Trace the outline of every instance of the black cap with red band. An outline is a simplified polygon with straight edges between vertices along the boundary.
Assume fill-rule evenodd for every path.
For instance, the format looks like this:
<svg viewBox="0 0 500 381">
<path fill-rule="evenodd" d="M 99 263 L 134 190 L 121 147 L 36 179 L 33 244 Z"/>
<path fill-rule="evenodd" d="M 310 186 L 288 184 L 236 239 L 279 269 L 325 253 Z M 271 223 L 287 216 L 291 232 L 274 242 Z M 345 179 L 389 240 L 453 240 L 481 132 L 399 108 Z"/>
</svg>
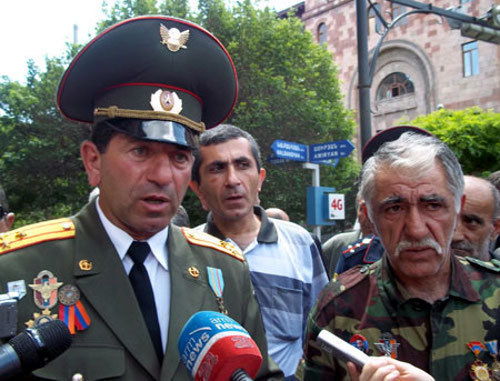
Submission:
<svg viewBox="0 0 500 381">
<path fill-rule="evenodd" d="M 364 164 L 370 157 L 374 155 L 377 151 L 384 143 L 397 140 L 403 133 L 408 132 L 429 136 L 433 136 L 430 132 L 418 127 L 406 125 L 392 127 L 381 131 L 372 137 L 366 144 L 363 149 L 362 154 L 362 163 Z"/>
<path fill-rule="evenodd" d="M 73 60 L 61 79 L 57 95 L 57 104 L 62 114 L 68 119 L 86 123 L 106 121 L 118 130 L 141 139 L 168 142 L 188 146 L 192 144 L 186 137 L 186 129 L 192 134 L 218 125 L 230 115 L 237 99 L 237 77 L 233 62 L 222 44 L 211 34 L 200 26 L 185 20 L 162 16 L 144 16 L 123 21 L 105 30 L 85 46 Z"/>
</svg>

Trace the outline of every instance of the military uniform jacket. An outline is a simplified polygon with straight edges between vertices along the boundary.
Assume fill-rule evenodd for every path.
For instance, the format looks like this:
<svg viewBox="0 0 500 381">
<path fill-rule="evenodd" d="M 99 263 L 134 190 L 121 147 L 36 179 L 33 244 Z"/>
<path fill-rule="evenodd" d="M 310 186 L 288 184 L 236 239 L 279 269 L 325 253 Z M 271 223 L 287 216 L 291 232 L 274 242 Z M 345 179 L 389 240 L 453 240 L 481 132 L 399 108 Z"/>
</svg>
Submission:
<svg viewBox="0 0 500 381">
<path fill-rule="evenodd" d="M 72 374 L 81 373 L 85 381 L 105 379 L 130 380 L 189 380 L 189 375 L 180 360 L 177 347 L 177 340 L 186 321 L 196 312 L 202 310 L 219 310 L 216 298 L 207 280 L 207 266 L 221 269 L 225 284 L 223 300 L 229 316 L 243 325 L 258 345 L 265 359 L 258 374 L 264 379 L 269 379 L 273 374 L 279 376 L 281 372 L 267 363 L 267 346 L 259 308 L 254 297 L 246 261 L 212 248 L 190 243 L 188 239 L 191 230 L 183 231 L 171 224 L 167 243 L 169 267 L 171 278 L 171 300 L 167 347 L 162 365 L 158 361 L 133 290 L 123 266 L 99 219 L 94 203 L 90 203 L 72 219 L 75 230 L 74 237 L 62 238 L 41 242 L 0 255 L 0 282 L 1 292 L 6 292 L 6 283 L 22 279 L 29 286 L 40 271 L 48 269 L 61 283 L 75 285 L 81 293 L 81 302 L 91 320 L 87 329 L 75 333 L 71 347 L 60 356 L 42 368 L 33 372 L 27 379 L 71 380 Z M 27 286 L 27 294 L 19 302 L 18 331 L 26 328 L 24 323 L 34 318 L 34 313 L 43 313 L 34 303 L 32 290 Z M 63 230 L 69 230 L 68 220 L 54 222 L 65 225 Z M 57 306 L 49 312 L 57 315 Z M 199 270 L 198 277 L 193 269 Z"/>
<path fill-rule="evenodd" d="M 416 298 L 406 298 L 399 292 L 385 258 L 371 265 L 353 268 L 340 275 L 325 287 L 309 317 L 303 358 L 297 371 L 297 376 L 303 380 L 338 380 L 347 378 L 346 365 L 319 347 L 315 339 L 322 329 L 326 329 L 348 342 L 354 343 L 371 356 L 388 355 L 410 363 L 428 372 L 437 380 L 467 380 L 476 359 L 492 368 L 494 358 L 484 344 L 500 338 L 500 277 L 491 264 L 483 262 L 476 265 L 463 258 L 452 256 L 452 272 L 450 289 L 447 297 L 432 304 Z M 485 348 L 476 356 L 466 345 L 472 342 L 480 342 Z"/>
</svg>

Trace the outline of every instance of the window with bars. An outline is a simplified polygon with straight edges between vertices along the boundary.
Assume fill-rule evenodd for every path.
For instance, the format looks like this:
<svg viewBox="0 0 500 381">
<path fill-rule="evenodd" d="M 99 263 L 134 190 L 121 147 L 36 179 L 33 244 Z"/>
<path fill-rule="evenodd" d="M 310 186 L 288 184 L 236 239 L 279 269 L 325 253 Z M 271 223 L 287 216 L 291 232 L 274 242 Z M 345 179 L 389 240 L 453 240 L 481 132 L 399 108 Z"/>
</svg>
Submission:
<svg viewBox="0 0 500 381">
<path fill-rule="evenodd" d="M 399 72 L 394 72 L 385 77 L 381 82 L 377 90 L 376 98 L 378 101 L 383 100 L 390 99 L 410 93 L 414 93 L 414 87 L 413 82 L 409 76 L 403 73 Z"/>
</svg>

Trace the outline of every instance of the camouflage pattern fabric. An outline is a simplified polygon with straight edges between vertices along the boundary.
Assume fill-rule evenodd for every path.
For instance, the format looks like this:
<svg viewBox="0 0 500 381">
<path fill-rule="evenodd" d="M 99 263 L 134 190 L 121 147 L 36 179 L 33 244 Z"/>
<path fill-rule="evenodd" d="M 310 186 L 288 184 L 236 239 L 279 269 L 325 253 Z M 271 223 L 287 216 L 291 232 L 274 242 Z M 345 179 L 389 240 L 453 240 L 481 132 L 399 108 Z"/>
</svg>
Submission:
<svg viewBox="0 0 500 381">
<path fill-rule="evenodd" d="M 316 337 L 322 329 L 327 329 L 348 342 L 357 334 L 366 338 L 367 354 L 373 356 L 381 355 L 381 339 L 393 340 L 392 352 L 397 359 L 408 362 L 430 373 L 437 380 L 470 380 L 469 372 L 476 358 L 491 367 L 494 360 L 486 348 L 476 357 L 467 346 L 470 341 L 485 343 L 500 338 L 500 285 L 499 268 L 492 264 L 453 256 L 451 286 L 447 297 L 432 304 L 419 299 L 405 297 L 398 287 L 385 258 L 373 264 L 355 267 L 331 280 L 322 292 L 308 319 L 303 359 L 299 365 L 296 375 L 300 380 L 340 380 L 349 377 L 345 363 L 336 360 L 316 343 Z"/>
</svg>

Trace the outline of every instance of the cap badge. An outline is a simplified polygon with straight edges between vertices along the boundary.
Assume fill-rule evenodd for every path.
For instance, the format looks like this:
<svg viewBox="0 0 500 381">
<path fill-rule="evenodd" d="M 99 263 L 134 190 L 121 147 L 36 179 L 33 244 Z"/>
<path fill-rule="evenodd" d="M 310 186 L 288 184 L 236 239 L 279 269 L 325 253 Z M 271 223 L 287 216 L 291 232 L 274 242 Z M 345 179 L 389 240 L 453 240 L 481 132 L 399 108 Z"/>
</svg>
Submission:
<svg viewBox="0 0 500 381">
<path fill-rule="evenodd" d="M 160 34 L 162 39 L 161 43 L 167 46 L 168 49 L 172 52 L 176 52 L 181 48 L 186 49 L 187 47 L 185 45 L 189 38 L 189 30 L 184 30 L 186 31 L 181 32 L 176 28 L 171 28 L 170 30 L 164 25 L 160 23 Z"/>
<path fill-rule="evenodd" d="M 154 111 L 164 112 L 168 112 L 176 114 L 180 114 L 182 110 L 182 101 L 179 97 L 175 92 L 171 92 L 167 90 L 163 90 L 159 89 L 154 93 L 151 96 L 150 104 Z"/>
</svg>

